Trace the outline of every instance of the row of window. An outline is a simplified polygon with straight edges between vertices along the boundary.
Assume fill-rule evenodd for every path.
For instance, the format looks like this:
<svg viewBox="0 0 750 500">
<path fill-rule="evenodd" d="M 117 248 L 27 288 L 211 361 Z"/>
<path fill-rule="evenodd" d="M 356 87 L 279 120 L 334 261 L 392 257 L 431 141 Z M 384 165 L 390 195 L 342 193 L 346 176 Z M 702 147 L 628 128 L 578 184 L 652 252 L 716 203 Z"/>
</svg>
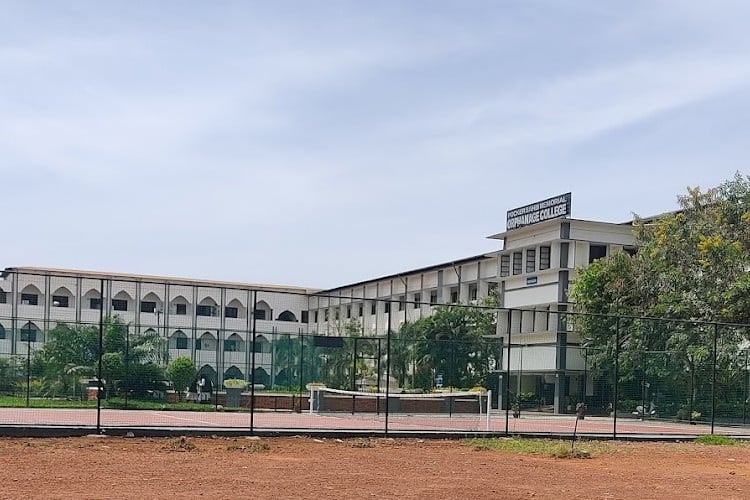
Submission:
<svg viewBox="0 0 750 500">
<path fill-rule="evenodd" d="M 38 329 L 32 324 L 30 323 L 20 329 L 20 341 L 25 342 L 37 342 L 37 335 Z M 6 339 L 6 331 L 4 327 L 0 324 L 0 339 Z"/>
<path fill-rule="evenodd" d="M 500 277 L 506 277 L 511 275 L 511 262 L 512 264 L 512 275 L 518 275 L 524 272 L 524 251 L 516 251 L 509 254 L 504 254 L 500 256 Z M 538 269 L 543 270 L 550 269 L 551 265 L 551 246 L 539 246 L 539 253 Z M 525 250 L 526 257 L 525 262 L 525 273 L 531 273 L 536 272 L 537 268 L 537 248 L 529 248 Z"/>
<path fill-rule="evenodd" d="M 37 342 L 37 330 L 30 328 L 20 328 L 20 342 Z M 228 339 L 223 341 L 223 350 L 226 352 L 242 352 L 241 341 L 237 340 Z M 177 337 L 175 340 L 175 349 L 188 349 L 188 338 L 184 337 Z M 211 341 L 202 341 L 198 339 L 195 344 L 196 350 L 211 349 Z M 253 352 L 258 353 L 270 352 L 267 347 L 264 350 L 263 343 L 256 343 Z M 6 339 L 6 332 L 4 328 L 0 328 L 0 339 Z"/>
<path fill-rule="evenodd" d="M 223 341 L 223 350 L 226 352 L 242 352 L 241 340 L 227 339 Z M 195 343 L 195 350 L 213 350 L 213 340 L 205 340 L 197 339 Z M 256 342 L 252 352 L 257 353 L 265 353 L 270 352 L 270 347 L 266 343 Z M 175 348 L 179 350 L 182 349 L 188 349 L 188 338 L 184 337 L 177 337 L 175 340 Z"/>
<path fill-rule="evenodd" d="M 219 316 L 219 307 L 210 305 L 196 305 L 196 316 L 215 317 Z M 39 305 L 39 294 L 21 293 L 21 303 L 24 305 Z M 152 301 L 141 301 L 140 306 L 140 312 L 145 313 L 161 313 L 161 311 L 157 311 L 157 303 Z M 52 307 L 69 308 L 69 296 L 64 296 L 52 295 Z M 128 300 L 122 299 L 112 299 L 112 309 L 115 311 L 128 311 Z M 229 318 L 239 318 L 239 308 L 230 306 L 224 307 L 224 317 Z M 175 304 L 175 315 L 187 315 L 187 304 L 181 303 Z M 89 309 L 99 310 L 101 307 L 101 298 L 89 298 Z M 257 309 L 254 313 L 255 319 L 262 320 L 267 320 L 267 311 L 262 309 Z M 6 292 L 0 293 L 0 303 L 6 303 Z M 296 321 L 296 319 L 289 319 L 279 318 L 283 321 Z M 303 320 L 306 315 L 303 311 Z"/>
<path fill-rule="evenodd" d="M 38 294 L 30 293 L 21 293 L 21 304 L 26 305 L 39 305 L 39 298 Z M 69 297 L 64 295 L 52 295 L 52 303 L 53 307 L 60 307 L 65 308 L 69 307 Z M 7 303 L 7 292 L 0 290 L 0 304 L 4 304 Z"/>
<path fill-rule="evenodd" d="M 364 308 L 363 304 L 358 304 L 354 306 L 350 305 L 345 308 L 345 319 L 352 319 L 353 307 L 356 307 L 356 317 L 361 318 L 364 313 Z M 413 300 L 412 305 L 413 309 L 419 309 L 422 305 L 422 292 L 413 293 Z M 458 287 L 450 287 L 450 303 L 454 304 L 459 302 L 459 291 Z M 478 297 L 478 287 L 475 283 L 469 286 L 469 301 L 476 301 Z M 403 311 L 406 307 L 406 295 L 400 295 L 395 302 L 397 302 L 399 311 Z M 438 291 L 434 290 L 430 292 L 429 305 L 432 306 L 438 305 Z M 370 315 L 377 315 L 377 301 L 370 301 Z M 324 309 L 323 321 L 328 322 L 330 319 L 330 309 Z M 340 308 L 333 308 L 335 321 L 340 320 Z M 497 288 L 497 283 L 488 283 L 488 292 L 491 293 Z M 390 313 L 391 302 L 384 302 L 384 313 Z M 313 322 L 317 323 L 319 320 L 319 311 L 314 311 L 314 315 Z"/>
<path fill-rule="evenodd" d="M 511 275 L 519 275 L 524 272 L 529 273 L 534 273 L 537 269 L 536 248 L 529 248 L 525 250 L 525 268 L 524 265 L 524 251 L 516 251 L 509 254 L 500 255 L 500 277 L 506 277 Z M 599 244 L 590 244 L 588 263 L 590 264 L 596 260 L 607 257 L 607 245 Z M 539 246 L 538 270 L 545 270 L 550 268 L 551 247 L 547 246 Z M 625 247 L 624 251 L 631 255 L 635 253 L 635 247 Z M 566 256 L 563 253 L 563 261 L 567 262 Z M 563 267 L 566 265 L 561 263 Z"/>
<path fill-rule="evenodd" d="M 21 327 L 19 331 L 20 335 L 19 341 L 23 342 L 36 342 L 38 330 L 33 325 Z M 242 341 L 238 339 L 234 339 L 230 338 L 223 341 L 223 350 L 226 352 L 242 352 Z M 197 339 L 195 343 L 196 350 L 212 350 L 213 339 L 207 340 Z M 254 346 L 253 352 L 258 353 L 265 353 L 270 352 L 270 345 L 266 342 L 256 342 Z M 188 349 L 188 338 L 185 336 L 177 336 L 175 339 L 175 349 Z M 6 339 L 6 329 L 0 324 L 0 339 Z"/>
</svg>

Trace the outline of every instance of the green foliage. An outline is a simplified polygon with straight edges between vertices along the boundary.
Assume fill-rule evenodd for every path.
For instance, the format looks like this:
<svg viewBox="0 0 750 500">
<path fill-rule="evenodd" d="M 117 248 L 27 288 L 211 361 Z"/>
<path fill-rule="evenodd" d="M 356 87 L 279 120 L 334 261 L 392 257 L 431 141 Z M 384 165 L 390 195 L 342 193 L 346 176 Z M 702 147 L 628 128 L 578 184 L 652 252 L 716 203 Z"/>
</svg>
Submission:
<svg viewBox="0 0 750 500">
<path fill-rule="evenodd" d="M 399 332 L 391 333 L 390 360 L 390 375 L 397 380 L 399 387 L 410 387 L 431 390 L 435 373 L 443 373 L 445 385 L 467 388 L 486 385 L 489 358 L 499 358 L 499 347 L 496 340 L 487 340 L 484 336 L 495 334 L 495 314 L 491 311 L 459 307 L 438 308 L 434 316 L 403 325 Z M 275 389 L 295 389 L 312 381 L 323 383 L 332 388 L 351 389 L 354 383 L 365 381 L 363 389 L 369 384 L 373 390 L 379 375 L 381 384 L 385 384 L 385 368 L 388 356 L 386 338 L 363 337 L 361 323 L 356 318 L 335 323 L 330 335 L 343 337 L 343 347 L 316 347 L 312 336 L 299 337 L 290 335 L 280 335 L 273 344 L 275 365 L 281 372 L 274 380 Z"/>
<path fill-rule="evenodd" d="M 30 401 L 30 407 L 51 408 L 96 408 L 96 401 L 88 401 L 44 398 L 46 399 L 35 399 L 38 397 L 34 391 L 33 382 L 32 385 L 32 398 Z M 22 396 L 0 396 L 0 407 L 4 408 L 17 407 L 26 407 L 26 401 L 25 394 Z"/>
<path fill-rule="evenodd" d="M 118 316 L 104 319 L 102 335 L 102 376 L 109 393 L 116 392 L 121 393 L 144 394 L 164 388 L 162 371 L 157 364 L 163 360 L 164 343 L 155 333 L 141 334 L 131 334 L 128 326 Z M 61 323 L 47 333 L 47 341 L 41 349 L 35 352 L 32 362 L 32 375 L 38 379 L 40 394 L 46 397 L 70 396 L 77 393 L 79 379 L 84 376 L 90 377 L 98 373 L 99 343 L 99 328 L 92 325 L 69 325 Z"/>
<path fill-rule="evenodd" d="M 622 253 L 595 262 L 586 269 L 580 271 L 571 290 L 571 296 L 582 309 L 594 313 L 623 313 L 695 320 L 743 322 L 750 318 L 750 300 L 746 292 L 750 289 L 750 279 L 746 271 L 750 266 L 750 179 L 738 175 L 718 187 L 704 192 L 697 188 L 688 190 L 688 194 L 679 198 L 682 210 L 676 213 L 664 215 L 651 222 L 636 217 L 633 225 L 640 251 L 632 257 Z"/>
<path fill-rule="evenodd" d="M 150 362 L 145 363 L 138 363 L 126 365 L 126 370 L 123 377 L 116 386 L 118 394 L 126 392 L 136 397 L 162 398 L 167 388 L 164 378 L 164 371 L 162 367 Z"/>
<path fill-rule="evenodd" d="M 0 358 L 0 392 L 13 394 L 19 388 L 21 379 L 21 372 L 16 362 L 15 358 Z"/>
<path fill-rule="evenodd" d="M 621 381 L 659 380 L 661 393 L 678 394 L 689 407 L 700 392 L 710 392 L 714 336 L 718 336 L 717 369 L 721 397 L 733 398 L 739 384 L 740 345 L 749 337 L 746 330 L 724 326 L 718 328 L 701 322 L 716 321 L 742 323 L 750 319 L 750 212 L 750 178 L 738 175 L 713 190 L 688 189 L 687 195 L 680 197 L 681 211 L 648 222 L 636 217 L 633 226 L 639 249 L 635 256 L 619 253 L 595 262 L 578 272 L 569 294 L 579 310 L 590 314 L 574 317 L 575 326 L 587 348 L 587 358 L 593 372 L 612 374 L 614 351 L 619 347 Z M 629 384 L 635 391 L 623 397 L 640 398 L 640 384 Z M 631 316 L 617 319 L 608 315 Z"/>
<path fill-rule="evenodd" d="M 306 374 L 306 380 L 311 380 L 323 382 L 329 387 L 350 389 L 353 376 L 354 362 L 352 352 L 354 348 L 353 338 L 361 336 L 361 328 L 358 321 L 352 318 L 348 320 L 335 323 L 332 334 L 336 336 L 344 337 L 344 347 L 340 348 L 305 347 L 311 358 L 304 368 L 311 372 Z M 358 342 L 357 347 L 360 351 L 364 343 Z"/>
<path fill-rule="evenodd" d="M 224 382 L 224 387 L 230 389 L 244 389 L 248 386 L 247 382 L 241 379 L 226 379 Z"/>
<path fill-rule="evenodd" d="M 275 384 L 274 388 L 279 389 L 293 390 L 299 387 L 300 380 L 299 367 L 300 348 L 301 344 L 299 337 L 288 334 L 284 334 L 276 339 L 273 343 L 274 357 L 275 366 L 280 370 L 275 379 Z"/>
<path fill-rule="evenodd" d="M 731 446 L 735 446 L 739 444 L 737 440 L 726 436 L 718 435 L 702 435 L 695 439 L 695 443 L 699 444 L 708 445 Z"/>
<path fill-rule="evenodd" d="M 214 406 L 196 403 L 181 402 L 173 403 L 167 403 L 163 401 L 130 399 L 126 401 L 123 397 L 111 396 L 101 402 L 104 408 L 126 409 L 158 410 L 181 411 L 196 411 L 209 412 L 215 410 Z M 39 382 L 32 382 L 32 393 L 31 406 L 41 408 L 96 408 L 96 400 L 71 400 L 55 398 L 35 399 L 40 395 L 35 387 L 39 387 Z M 15 407 L 24 407 L 26 403 L 25 396 L 0 396 L 0 408 Z"/>
<path fill-rule="evenodd" d="M 698 188 L 688 189 L 688 194 L 679 198 L 682 211 L 659 219 L 652 224 L 636 223 L 636 235 L 642 248 L 636 257 L 644 269 L 650 271 L 651 276 L 644 276 L 644 285 L 651 289 L 654 301 L 648 308 L 650 313 L 672 317 L 736 322 L 747 316 L 749 310 L 738 310 L 734 302 L 737 294 L 737 285 L 742 289 L 747 281 L 746 272 L 750 263 L 750 179 L 738 175 L 714 189 L 702 191 Z"/>
<path fill-rule="evenodd" d="M 115 380 L 119 380 L 124 377 L 125 369 L 125 365 L 123 355 L 118 352 L 105 352 L 102 357 L 102 377 L 105 381 L 109 381 L 113 384 Z"/>
<path fill-rule="evenodd" d="M 343 337 L 343 347 L 323 347 L 314 345 L 314 336 L 303 337 L 301 345 L 299 339 L 292 337 L 282 337 L 277 343 L 277 352 L 280 356 L 278 366 L 283 368 L 287 376 L 284 381 L 291 387 L 301 383 L 303 387 L 309 382 L 319 382 L 334 388 L 351 389 L 352 380 L 375 375 L 375 362 L 371 360 L 364 360 L 365 357 L 375 357 L 377 353 L 377 340 L 362 336 L 361 325 L 355 318 L 334 323 L 330 332 L 331 336 Z M 303 372 L 299 373 L 299 356 L 303 357 Z M 355 362 L 354 347 L 358 353 Z"/>
<path fill-rule="evenodd" d="M 47 333 L 47 340 L 39 356 L 47 362 L 62 366 L 69 363 L 80 366 L 87 365 L 92 366 L 97 359 L 98 351 L 98 328 L 90 325 L 69 325 L 61 323 Z"/>
<path fill-rule="evenodd" d="M 410 367 L 414 378 L 413 386 L 428 390 L 433 387 L 433 377 L 437 374 L 443 374 L 444 385 L 460 388 L 486 385 L 490 361 L 491 358 L 498 356 L 496 343 L 485 338 L 495 333 L 495 314 L 481 309 L 449 306 L 439 308 L 430 316 L 411 323 L 404 324 L 397 335 L 392 349 L 393 363 L 392 368 L 395 374 L 404 379 Z"/>
<path fill-rule="evenodd" d="M 197 371 L 191 358 L 183 356 L 181 356 L 170 362 L 166 370 L 166 375 L 172 386 L 177 391 L 179 400 L 181 401 L 183 392 L 196 377 Z"/>
<path fill-rule="evenodd" d="M 588 451 L 581 455 L 571 454 L 571 445 L 569 441 L 542 439 L 527 439 L 515 437 L 508 438 L 479 438 L 466 440 L 465 444 L 471 446 L 477 451 L 488 451 L 492 450 L 497 451 L 518 453 L 541 454 L 562 457 L 588 458 Z M 601 453 L 613 453 L 616 449 L 608 443 L 604 442 L 591 441 L 586 443 L 586 449 Z"/>
</svg>

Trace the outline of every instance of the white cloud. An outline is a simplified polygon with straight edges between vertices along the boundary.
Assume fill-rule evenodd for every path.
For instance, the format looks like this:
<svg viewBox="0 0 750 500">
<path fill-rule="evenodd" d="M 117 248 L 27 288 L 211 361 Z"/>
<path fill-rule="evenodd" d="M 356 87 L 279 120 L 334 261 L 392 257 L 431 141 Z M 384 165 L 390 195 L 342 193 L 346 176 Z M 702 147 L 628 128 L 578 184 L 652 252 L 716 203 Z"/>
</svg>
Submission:
<svg viewBox="0 0 750 500">
<path fill-rule="evenodd" d="M 435 152 L 437 156 L 455 158 L 467 155 L 478 156 L 500 152 L 512 155 L 515 150 L 546 144 L 572 143 L 589 140 L 602 133 L 653 118 L 658 115 L 747 85 L 750 81 L 750 60 L 745 57 L 724 57 L 718 58 L 676 58 L 654 61 L 642 61 L 562 76 L 521 89 L 507 90 L 492 96 L 485 96 L 439 112 L 432 116 L 423 116 L 402 125 L 391 124 L 390 136 L 405 135 L 422 141 L 422 148 Z"/>
<path fill-rule="evenodd" d="M 741 114 L 748 105 L 748 41 L 742 13 L 693 2 L 685 10 L 646 2 L 622 7 L 593 2 L 572 7 L 550 2 L 469 5 L 445 3 L 424 4 L 235 4 L 216 7 L 185 3 L 141 7 L 92 3 L 66 7 L 16 5 L 0 23 L 0 171 L 4 188 L 0 200 L 2 213 L 17 214 L 21 205 L 29 218 L 10 217 L 4 227 L 15 235 L 35 226 L 24 244 L 6 246 L 6 258 L 32 264 L 133 270 L 170 265 L 169 274 L 193 275 L 191 265 L 233 279 L 255 280 L 255 273 L 267 273 L 263 280 L 331 284 L 397 270 L 476 253 L 487 245 L 482 236 L 502 229 L 504 210 L 569 189 L 576 193 L 574 204 L 592 217 L 618 220 L 620 213 L 673 204 L 676 187 L 667 180 L 679 178 L 680 188 L 698 177 L 698 157 L 706 164 L 742 162 L 744 124 L 714 102 L 726 97 Z M 696 124 L 707 115 L 733 133 L 731 140 L 702 129 L 687 142 L 673 127 L 624 156 L 625 130 L 646 130 L 675 116 Z M 581 172 L 600 171 L 607 152 L 618 152 L 607 178 L 617 180 L 617 192 Z M 649 200 L 633 198 L 650 174 Z M 255 260 L 265 262 L 261 270 L 245 264 Z M 100 243 L 121 239 L 103 252 Z"/>
</svg>

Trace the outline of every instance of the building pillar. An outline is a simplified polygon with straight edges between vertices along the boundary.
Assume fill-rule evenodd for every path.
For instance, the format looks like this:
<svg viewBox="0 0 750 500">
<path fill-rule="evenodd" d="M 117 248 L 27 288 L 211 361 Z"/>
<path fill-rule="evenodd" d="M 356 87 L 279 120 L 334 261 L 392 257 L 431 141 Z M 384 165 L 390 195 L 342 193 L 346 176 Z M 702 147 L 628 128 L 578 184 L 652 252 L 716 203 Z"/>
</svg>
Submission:
<svg viewBox="0 0 750 500">
<path fill-rule="evenodd" d="M 11 355 L 15 355 L 17 350 L 16 344 L 19 338 L 18 329 L 18 305 L 20 292 L 18 289 L 18 284 L 19 276 L 17 272 L 13 272 L 11 275 L 12 279 L 11 286 L 11 349 Z"/>
<path fill-rule="evenodd" d="M 567 379 L 564 371 L 557 371 L 555 375 L 554 404 L 554 412 L 559 414 L 566 412 L 566 393 L 568 392 L 567 383 Z"/>
<path fill-rule="evenodd" d="M 555 386 L 554 409 L 555 413 L 564 413 L 566 410 L 566 398 L 568 391 L 566 375 L 567 336 L 566 332 L 558 332 L 556 344 L 556 361 Z"/>
</svg>

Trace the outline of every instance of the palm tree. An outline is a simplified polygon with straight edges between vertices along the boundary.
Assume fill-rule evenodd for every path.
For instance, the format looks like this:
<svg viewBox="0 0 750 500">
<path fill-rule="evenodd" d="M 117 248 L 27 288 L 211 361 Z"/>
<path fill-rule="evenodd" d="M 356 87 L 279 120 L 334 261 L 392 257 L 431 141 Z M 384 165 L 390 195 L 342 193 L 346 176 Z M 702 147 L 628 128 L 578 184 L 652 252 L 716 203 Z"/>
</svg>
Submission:
<svg viewBox="0 0 750 500">
<path fill-rule="evenodd" d="M 273 358 L 274 362 L 272 369 L 272 375 L 275 385 L 280 385 L 278 374 L 284 372 L 283 385 L 289 390 L 293 390 L 296 380 L 300 386 L 299 379 L 300 339 L 290 334 L 285 334 L 275 340 L 273 344 L 274 354 Z"/>
</svg>

